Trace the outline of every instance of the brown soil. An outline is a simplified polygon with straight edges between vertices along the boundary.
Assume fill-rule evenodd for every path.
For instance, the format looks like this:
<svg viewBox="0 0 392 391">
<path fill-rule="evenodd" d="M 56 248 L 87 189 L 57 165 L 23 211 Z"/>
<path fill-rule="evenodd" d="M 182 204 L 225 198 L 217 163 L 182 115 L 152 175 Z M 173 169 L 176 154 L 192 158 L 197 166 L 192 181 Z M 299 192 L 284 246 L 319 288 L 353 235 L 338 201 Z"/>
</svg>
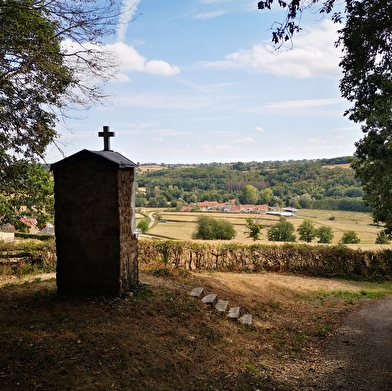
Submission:
<svg viewBox="0 0 392 391">
<path fill-rule="evenodd" d="M 334 350 L 324 350 L 341 336 L 339 327 L 350 312 L 367 307 L 375 300 L 355 300 L 349 295 L 366 288 L 364 284 L 273 274 L 196 273 L 185 276 L 155 277 L 142 273 L 140 280 L 146 283 L 131 296 L 123 298 L 61 296 L 56 293 L 55 279 L 38 280 L 36 275 L 23 284 L 4 285 L 0 290 L 0 390 L 160 390 L 275 390 L 312 389 L 323 384 L 346 390 L 344 379 L 333 383 L 337 373 L 351 373 L 351 368 L 340 363 L 343 358 L 335 357 Z M 208 293 L 214 293 L 253 315 L 253 323 L 250 327 L 230 321 L 188 294 L 191 288 L 202 285 Z M 354 344 L 353 339 L 343 336 L 344 345 Z M 389 388 L 361 388 L 365 390 L 385 390 Z M 345 291 L 345 295 L 331 294 Z"/>
</svg>

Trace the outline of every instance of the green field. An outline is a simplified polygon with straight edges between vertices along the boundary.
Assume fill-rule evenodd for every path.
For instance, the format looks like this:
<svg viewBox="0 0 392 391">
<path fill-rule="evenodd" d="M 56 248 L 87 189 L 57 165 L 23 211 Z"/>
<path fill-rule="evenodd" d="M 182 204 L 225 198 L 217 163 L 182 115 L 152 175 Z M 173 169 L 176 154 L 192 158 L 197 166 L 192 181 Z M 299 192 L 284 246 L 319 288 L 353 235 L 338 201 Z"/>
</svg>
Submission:
<svg viewBox="0 0 392 391">
<path fill-rule="evenodd" d="M 158 222 L 148 231 L 148 235 L 156 236 L 179 240 L 191 240 L 193 231 L 195 231 L 197 218 L 204 213 L 215 218 L 226 219 L 232 222 L 237 232 L 236 238 L 232 241 L 249 244 L 254 242 L 247 236 L 245 225 L 247 217 L 252 217 L 259 220 L 264 226 L 259 243 L 268 243 L 267 236 L 267 229 L 279 220 L 279 216 L 266 215 L 244 214 L 246 213 L 235 214 L 212 212 L 179 212 L 167 211 L 160 209 L 144 209 L 142 213 L 160 212 L 163 222 Z M 386 248 L 386 245 L 381 246 L 375 244 L 377 233 L 382 229 L 372 224 L 372 217 L 370 213 L 351 212 L 343 211 L 332 211 L 308 209 L 302 209 L 294 215 L 296 216 L 287 219 L 297 228 L 305 218 L 311 219 L 314 223 L 316 228 L 323 226 L 328 226 L 332 228 L 334 235 L 333 244 L 337 244 L 341 238 L 344 231 L 350 230 L 354 230 L 361 240 L 359 247 L 368 249 L 373 248 Z M 316 243 L 315 239 L 312 243 Z"/>
</svg>

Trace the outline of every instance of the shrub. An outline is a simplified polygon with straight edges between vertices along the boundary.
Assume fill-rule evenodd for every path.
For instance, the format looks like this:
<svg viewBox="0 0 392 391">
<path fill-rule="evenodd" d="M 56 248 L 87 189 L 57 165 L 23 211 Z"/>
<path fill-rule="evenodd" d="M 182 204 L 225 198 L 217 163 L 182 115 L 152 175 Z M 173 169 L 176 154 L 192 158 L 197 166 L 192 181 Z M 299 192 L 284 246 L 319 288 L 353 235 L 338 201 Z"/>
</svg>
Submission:
<svg viewBox="0 0 392 391">
<path fill-rule="evenodd" d="M 26 239 L 34 239 L 43 241 L 48 240 L 52 240 L 54 239 L 54 235 L 52 234 L 32 234 L 24 232 L 15 232 L 15 237 Z"/>
<path fill-rule="evenodd" d="M 271 226 L 267 233 L 269 242 L 270 241 L 277 241 L 294 242 L 296 241 L 296 237 L 294 233 L 295 229 L 292 223 L 288 222 L 285 218 L 280 218 L 280 219 L 279 223 L 275 224 L 276 225 Z"/>
<path fill-rule="evenodd" d="M 196 231 L 193 235 L 193 239 L 214 240 L 232 240 L 235 236 L 235 231 L 234 227 L 232 223 L 226 220 L 220 219 L 215 219 L 211 217 L 207 216 L 200 216 L 197 221 L 197 227 Z"/>
<path fill-rule="evenodd" d="M 379 233 L 378 231 L 377 237 L 375 243 L 378 244 L 390 244 L 390 240 L 388 234 L 384 231 L 380 231 Z"/>
<path fill-rule="evenodd" d="M 317 231 L 315 227 L 313 222 L 309 219 L 304 219 L 297 229 L 297 231 L 300 235 L 299 240 L 305 241 L 305 242 L 309 243 L 316 237 Z"/>
<path fill-rule="evenodd" d="M 0 242 L 0 264 L 1 266 L 0 273 L 8 273 L 10 272 L 17 275 L 39 272 L 52 272 L 56 270 L 56 258 L 55 241 L 52 234 L 52 239 L 43 241 L 39 240 L 22 240 L 9 243 Z"/>
<path fill-rule="evenodd" d="M 357 235 L 355 231 L 351 230 L 349 230 L 344 232 L 340 242 L 343 244 L 356 244 L 360 243 L 360 239 Z"/>
<path fill-rule="evenodd" d="M 248 236 L 249 238 L 253 238 L 254 241 L 261 239 L 260 238 L 261 229 L 263 228 L 263 224 L 259 223 L 256 221 L 254 221 L 252 217 L 250 217 L 246 219 L 246 227 L 248 231 Z"/>
<path fill-rule="evenodd" d="M 322 226 L 318 228 L 316 232 L 316 237 L 319 238 L 318 244 L 319 243 L 332 243 L 332 241 L 334 237 L 334 235 L 331 227 L 323 226 Z"/>
<path fill-rule="evenodd" d="M 150 221 L 151 221 L 149 217 L 146 217 L 138 222 L 137 227 L 143 234 L 147 232 L 149 227 Z"/>
</svg>

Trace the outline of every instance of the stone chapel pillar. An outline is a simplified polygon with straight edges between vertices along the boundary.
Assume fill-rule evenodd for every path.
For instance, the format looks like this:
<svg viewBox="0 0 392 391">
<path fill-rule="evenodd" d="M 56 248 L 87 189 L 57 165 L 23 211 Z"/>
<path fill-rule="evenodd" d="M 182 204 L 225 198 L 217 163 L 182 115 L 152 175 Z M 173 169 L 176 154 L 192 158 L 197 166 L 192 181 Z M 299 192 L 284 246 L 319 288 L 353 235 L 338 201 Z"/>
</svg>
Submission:
<svg viewBox="0 0 392 391">
<path fill-rule="evenodd" d="M 59 293 L 72 294 L 114 295 L 119 296 L 129 292 L 138 282 L 137 239 L 135 224 L 135 169 L 137 165 L 117 152 L 111 151 L 109 141 L 115 134 L 109 131 L 109 127 L 104 127 L 104 131 L 99 133 L 99 137 L 104 137 L 104 151 L 83 150 L 51 165 L 54 177 L 55 203 L 55 229 L 57 260 L 57 285 Z"/>
</svg>

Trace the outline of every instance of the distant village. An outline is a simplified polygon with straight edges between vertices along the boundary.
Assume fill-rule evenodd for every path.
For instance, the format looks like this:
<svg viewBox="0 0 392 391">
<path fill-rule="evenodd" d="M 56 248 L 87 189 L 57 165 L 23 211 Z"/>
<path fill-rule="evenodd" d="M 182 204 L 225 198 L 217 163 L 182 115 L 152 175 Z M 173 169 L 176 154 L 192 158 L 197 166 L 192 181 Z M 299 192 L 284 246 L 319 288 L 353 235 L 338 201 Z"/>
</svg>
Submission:
<svg viewBox="0 0 392 391">
<path fill-rule="evenodd" d="M 298 210 L 292 207 L 287 207 L 282 209 L 278 207 L 270 207 L 266 204 L 260 205 L 246 204 L 244 205 L 236 204 L 234 199 L 230 202 L 226 203 L 220 203 L 213 201 L 206 201 L 194 203 L 190 203 L 190 204 L 182 207 L 181 211 L 185 212 L 196 211 L 214 211 L 226 213 L 247 213 L 262 214 L 275 215 L 283 217 L 293 217 Z"/>
<path fill-rule="evenodd" d="M 26 226 L 27 230 L 30 234 L 47 235 L 54 235 L 54 224 L 47 222 L 45 227 L 40 230 L 37 226 L 37 221 L 35 218 L 25 217 L 20 217 L 18 220 Z M 0 234 L 0 240 L 7 242 L 13 241 L 16 230 L 12 224 L 6 224 L 2 225 L 1 222 L 3 216 L 0 216 L 0 225 L 1 229 Z"/>
<path fill-rule="evenodd" d="M 246 204 L 244 205 L 236 204 L 235 199 L 227 203 L 220 203 L 213 201 L 207 201 L 192 203 L 181 208 L 181 212 L 202 211 L 200 212 L 213 211 L 227 213 L 248 213 L 274 215 L 284 217 L 293 217 L 298 210 L 292 207 L 288 207 L 281 209 L 278 207 L 270 207 L 266 204 L 260 205 Z M 54 235 L 54 225 L 48 222 L 46 223 L 46 227 L 40 230 L 37 226 L 37 220 L 34 218 L 20 217 L 19 221 L 26 225 L 29 233 L 34 234 L 41 234 Z M 1 225 L 0 240 L 9 241 L 13 241 L 15 231 L 16 231 L 14 226 L 10 224 Z M 0 226 L 2 217 L 0 216 Z"/>
</svg>

